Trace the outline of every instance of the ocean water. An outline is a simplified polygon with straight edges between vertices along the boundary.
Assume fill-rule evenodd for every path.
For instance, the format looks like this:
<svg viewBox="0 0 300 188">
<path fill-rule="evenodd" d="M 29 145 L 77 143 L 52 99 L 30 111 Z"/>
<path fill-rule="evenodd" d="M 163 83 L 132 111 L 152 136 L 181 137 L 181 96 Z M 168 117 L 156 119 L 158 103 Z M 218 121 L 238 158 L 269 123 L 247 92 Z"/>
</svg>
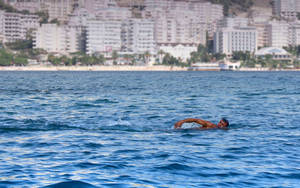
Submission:
<svg viewBox="0 0 300 188">
<path fill-rule="evenodd" d="M 120 188 L 135 187 L 184 187 L 300 187 L 300 72 L 294 72 L 0 72 L 0 187 L 116 187 Z M 174 130 L 173 126 L 176 121 L 189 117 L 200 118 L 216 123 L 223 117 L 227 117 L 231 124 L 229 130 Z M 196 126 L 193 124 L 184 124 L 186 128 Z"/>
</svg>

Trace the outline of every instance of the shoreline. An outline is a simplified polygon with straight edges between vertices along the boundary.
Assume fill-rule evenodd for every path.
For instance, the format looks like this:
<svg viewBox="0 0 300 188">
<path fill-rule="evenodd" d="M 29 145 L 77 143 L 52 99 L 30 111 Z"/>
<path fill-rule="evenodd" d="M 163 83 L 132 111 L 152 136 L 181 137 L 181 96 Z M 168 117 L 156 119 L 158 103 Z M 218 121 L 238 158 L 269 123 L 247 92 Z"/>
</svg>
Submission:
<svg viewBox="0 0 300 188">
<path fill-rule="evenodd" d="M 188 68 L 190 67 L 184 67 L 168 66 L 158 65 L 156 66 L 25 66 L 21 67 L 11 66 L 0 67 L 0 71 L 189 71 Z M 270 72 L 291 71 L 300 71 L 300 69 L 275 69 L 271 70 L 266 68 L 242 68 L 238 70 L 230 71 L 231 72 L 249 72 L 253 71 L 262 72 Z M 196 70 L 199 71 L 221 71 L 219 70 Z M 194 72 L 196 71 L 191 71 Z"/>
<path fill-rule="evenodd" d="M 187 71 L 188 67 L 182 67 L 162 66 L 26 66 L 20 67 L 8 66 L 6 67 L 0 67 L 0 71 Z"/>
</svg>

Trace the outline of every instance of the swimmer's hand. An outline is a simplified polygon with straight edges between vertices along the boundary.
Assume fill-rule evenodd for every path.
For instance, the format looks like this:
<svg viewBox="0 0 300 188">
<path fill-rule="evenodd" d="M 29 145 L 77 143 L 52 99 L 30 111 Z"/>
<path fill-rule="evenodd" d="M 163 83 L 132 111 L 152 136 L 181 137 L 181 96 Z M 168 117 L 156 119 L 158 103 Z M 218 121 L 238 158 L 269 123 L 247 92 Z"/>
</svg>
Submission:
<svg viewBox="0 0 300 188">
<path fill-rule="evenodd" d="M 184 123 L 182 119 L 181 121 L 179 121 L 174 124 L 174 128 L 177 129 L 181 128 L 182 124 Z"/>
</svg>

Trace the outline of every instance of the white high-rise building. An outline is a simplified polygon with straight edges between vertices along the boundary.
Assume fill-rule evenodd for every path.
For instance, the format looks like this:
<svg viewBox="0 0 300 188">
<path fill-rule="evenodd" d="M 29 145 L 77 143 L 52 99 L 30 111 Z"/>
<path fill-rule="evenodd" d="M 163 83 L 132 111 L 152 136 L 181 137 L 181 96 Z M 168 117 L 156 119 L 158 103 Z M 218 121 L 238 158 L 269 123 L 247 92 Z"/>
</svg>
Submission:
<svg viewBox="0 0 300 188">
<path fill-rule="evenodd" d="M 121 49 L 121 28 L 122 22 L 116 20 L 112 21 L 108 20 L 100 20 L 92 19 L 88 21 L 87 30 L 87 53 L 91 55 L 91 54 L 98 53 L 103 53 L 107 56 L 112 55 L 110 54 L 114 51 L 120 51 Z"/>
<path fill-rule="evenodd" d="M 4 11 L 0 11 L 0 33 L 2 34 L 3 38 L 3 42 L 14 42 L 17 40 L 22 40 L 26 39 L 28 32 L 32 29 L 36 29 L 39 25 L 39 19 L 37 15 L 26 14 L 14 13 L 9 13 Z"/>
<path fill-rule="evenodd" d="M 181 36 L 177 36 L 177 38 L 182 36 L 186 38 L 185 33 L 190 33 L 194 31 L 188 31 L 189 27 L 194 29 L 196 26 L 185 26 L 191 24 L 200 25 L 199 32 L 203 32 L 201 28 L 205 29 L 204 33 L 208 32 L 209 36 L 213 36 L 213 34 L 216 30 L 217 26 L 217 21 L 223 18 L 223 7 L 220 5 L 210 3 L 206 3 L 195 1 L 183 1 L 165 0 L 161 1 L 153 0 L 146 0 L 145 3 L 146 7 L 146 11 L 145 16 L 154 18 L 156 23 L 156 31 L 155 35 L 158 40 L 163 36 L 167 36 L 169 41 L 172 37 L 170 33 L 174 32 L 175 29 L 179 33 L 185 32 Z"/>
<path fill-rule="evenodd" d="M 263 47 L 267 47 L 269 45 L 268 40 L 268 34 L 269 36 L 267 26 L 268 26 L 268 22 L 253 22 L 255 23 L 251 23 L 251 26 L 255 27 L 257 31 L 257 42 L 258 47 L 262 48 Z"/>
<path fill-rule="evenodd" d="M 151 54 L 155 54 L 156 52 L 156 43 L 154 37 L 154 22 L 153 20 L 143 19 L 128 19 L 130 20 L 125 20 L 122 24 L 122 30 L 121 34 L 122 44 L 122 52 L 127 52 L 141 54 L 147 52 Z"/>
<path fill-rule="evenodd" d="M 289 46 L 289 25 L 287 22 L 281 21 L 272 21 L 267 25 L 268 41 L 268 46 L 273 47 L 279 47 L 281 48 L 285 46 Z"/>
<path fill-rule="evenodd" d="M 294 22 L 296 23 L 290 23 L 289 30 L 289 45 L 293 46 L 297 46 L 300 45 L 300 23 L 298 22 Z"/>
<path fill-rule="evenodd" d="M 63 54 L 72 53 L 80 51 L 79 41 L 78 36 L 78 32 L 75 27 L 70 27 L 65 25 L 63 26 L 59 26 L 55 24 L 43 24 L 36 32 L 35 39 L 33 44 L 35 49 L 36 48 L 40 48 L 46 50 L 47 52 L 54 53 L 58 53 Z"/>
<path fill-rule="evenodd" d="M 155 38 L 157 43 L 161 43 L 192 44 L 206 44 L 206 33 L 208 30 L 208 24 L 200 21 L 197 16 L 196 12 L 187 12 L 183 10 L 175 10 L 173 11 L 168 11 L 164 12 L 164 11 L 157 12 L 158 14 L 155 20 Z"/>
<path fill-rule="evenodd" d="M 49 16 L 49 20 L 57 19 L 60 21 L 67 21 L 69 13 L 70 14 L 71 14 L 74 8 L 79 6 L 79 5 L 82 0 L 16 0 L 10 1 L 12 0 L 6 0 L 6 2 L 15 8 L 19 10 L 29 10 L 27 11 L 32 12 L 43 11 L 48 12 Z"/>
<path fill-rule="evenodd" d="M 300 1 L 298 0 L 273 0 L 273 10 L 276 15 L 289 20 L 295 20 L 297 17 L 297 13 L 300 12 Z"/>
<path fill-rule="evenodd" d="M 255 27 L 230 27 L 226 28 L 223 28 L 216 32 L 215 36 L 214 37 L 214 52 L 217 53 L 222 53 L 227 55 L 231 55 L 234 52 L 240 51 L 245 52 L 249 52 L 254 53 L 257 49 L 257 32 Z"/>
</svg>

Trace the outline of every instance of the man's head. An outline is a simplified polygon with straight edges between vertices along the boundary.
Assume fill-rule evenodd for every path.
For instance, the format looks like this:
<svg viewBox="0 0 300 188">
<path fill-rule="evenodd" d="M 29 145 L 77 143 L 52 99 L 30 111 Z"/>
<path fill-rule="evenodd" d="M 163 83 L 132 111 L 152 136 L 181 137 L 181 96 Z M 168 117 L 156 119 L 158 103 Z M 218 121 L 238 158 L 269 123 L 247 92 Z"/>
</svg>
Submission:
<svg viewBox="0 0 300 188">
<path fill-rule="evenodd" d="M 229 122 L 226 118 L 222 118 L 217 125 L 217 126 L 221 128 L 225 128 L 229 126 Z"/>
</svg>

